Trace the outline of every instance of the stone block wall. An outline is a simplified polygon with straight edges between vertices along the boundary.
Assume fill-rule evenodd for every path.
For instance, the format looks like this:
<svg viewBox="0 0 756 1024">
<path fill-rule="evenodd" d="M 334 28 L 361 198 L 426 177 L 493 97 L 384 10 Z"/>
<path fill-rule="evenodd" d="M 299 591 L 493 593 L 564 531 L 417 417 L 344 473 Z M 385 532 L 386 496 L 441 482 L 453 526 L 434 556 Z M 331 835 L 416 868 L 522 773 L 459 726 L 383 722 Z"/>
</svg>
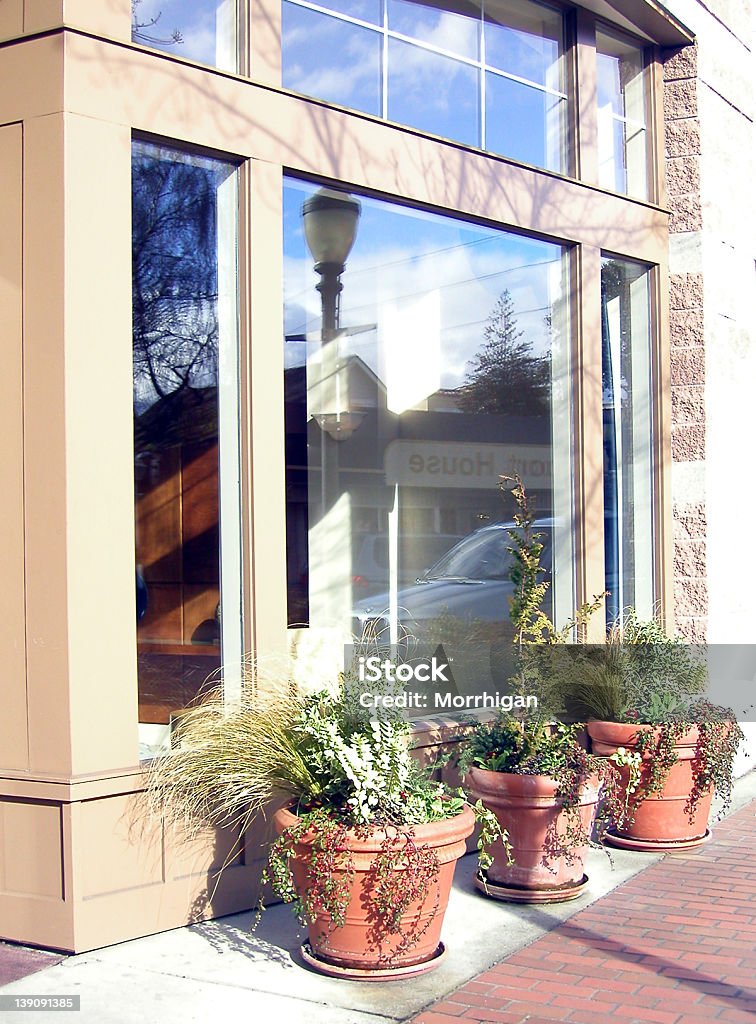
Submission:
<svg viewBox="0 0 756 1024">
<path fill-rule="evenodd" d="M 708 607 L 707 565 L 707 529 L 705 495 L 695 484 L 703 478 L 703 473 L 690 472 L 695 463 L 702 472 L 706 456 L 706 405 L 705 401 L 706 357 L 704 342 L 704 283 L 702 270 L 692 270 L 697 264 L 688 247 L 687 257 L 675 265 L 673 244 L 670 281 L 670 314 L 672 437 L 672 465 L 680 470 L 672 480 L 687 479 L 687 486 L 673 488 L 675 617 L 677 632 L 691 640 L 701 640 L 706 638 Z M 698 50 L 695 45 L 668 54 L 664 66 L 665 163 L 671 235 L 690 239 L 702 230 L 701 173 L 701 135 L 699 117 L 697 72 Z"/>
</svg>

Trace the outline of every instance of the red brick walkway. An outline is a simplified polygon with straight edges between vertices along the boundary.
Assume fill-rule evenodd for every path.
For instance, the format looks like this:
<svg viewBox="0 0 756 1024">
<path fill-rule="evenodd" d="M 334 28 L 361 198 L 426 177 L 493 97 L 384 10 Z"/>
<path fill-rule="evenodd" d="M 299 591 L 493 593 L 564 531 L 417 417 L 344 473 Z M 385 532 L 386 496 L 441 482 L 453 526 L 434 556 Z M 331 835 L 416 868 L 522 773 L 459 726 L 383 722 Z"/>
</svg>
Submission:
<svg viewBox="0 0 756 1024">
<path fill-rule="evenodd" d="M 0 941 L 0 987 L 61 962 L 66 956 L 48 951 Z"/>
<path fill-rule="evenodd" d="M 667 857 L 414 1018 L 414 1024 L 461 1024 L 464 1020 L 496 1024 L 551 1024 L 555 1021 L 579 1024 L 703 1024 L 710 1021 L 725 1024 L 756 1024 L 756 833 L 753 803 L 716 825 L 715 839 L 697 851 Z"/>
</svg>

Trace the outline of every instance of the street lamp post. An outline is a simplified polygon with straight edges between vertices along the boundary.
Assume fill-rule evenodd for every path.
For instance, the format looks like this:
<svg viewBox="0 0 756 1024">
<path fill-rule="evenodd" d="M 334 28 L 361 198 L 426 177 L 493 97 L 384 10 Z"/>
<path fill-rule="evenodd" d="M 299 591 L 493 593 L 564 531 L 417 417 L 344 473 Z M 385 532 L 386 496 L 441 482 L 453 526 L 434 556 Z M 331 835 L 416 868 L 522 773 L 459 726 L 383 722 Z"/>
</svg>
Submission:
<svg viewBox="0 0 756 1024">
<path fill-rule="evenodd" d="M 341 277 L 354 242 L 361 209 L 360 202 L 351 195 L 326 188 L 322 188 L 303 202 L 302 212 L 306 242 L 314 261 L 314 268 L 321 278 L 316 287 L 321 297 L 322 320 L 318 399 L 322 401 L 329 389 L 338 402 L 337 375 L 339 371 L 336 344 L 340 323 L 340 298 L 343 287 Z M 316 410 L 314 415 L 321 428 L 321 482 L 322 512 L 324 516 L 339 495 L 338 454 L 335 442 L 348 436 L 352 429 L 349 409 L 337 407 Z"/>
<path fill-rule="evenodd" d="M 361 209 L 359 201 L 350 195 L 326 188 L 322 188 L 305 200 L 302 209 L 306 241 L 315 262 L 315 271 L 322 277 L 316 288 L 321 294 L 322 313 L 322 337 L 324 343 L 333 339 L 339 328 L 340 296 L 343 287 L 340 278 L 353 245 Z"/>
</svg>

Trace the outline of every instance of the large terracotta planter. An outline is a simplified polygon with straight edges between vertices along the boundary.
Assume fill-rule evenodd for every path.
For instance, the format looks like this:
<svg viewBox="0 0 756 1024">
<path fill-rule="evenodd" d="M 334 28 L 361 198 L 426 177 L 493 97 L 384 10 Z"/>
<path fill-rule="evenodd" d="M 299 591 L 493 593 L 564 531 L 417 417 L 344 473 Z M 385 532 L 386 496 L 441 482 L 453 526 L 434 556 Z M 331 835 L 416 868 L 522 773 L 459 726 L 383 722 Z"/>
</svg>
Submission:
<svg viewBox="0 0 756 1024">
<path fill-rule="evenodd" d="M 471 768 L 466 777 L 469 791 L 493 812 L 509 836 L 512 864 L 508 859 L 503 843 L 497 843 L 492 851 L 494 859 L 479 889 L 497 898 L 519 902 L 557 902 L 574 898 L 581 893 L 587 880 L 584 874 L 584 861 L 588 846 L 570 847 L 568 853 L 564 851 L 567 817 L 562 802 L 556 795 L 558 783 L 550 777 L 501 773 L 479 768 Z M 590 835 L 598 798 L 598 780 L 592 776 L 583 787 L 579 807 L 580 821 L 585 835 Z"/>
<path fill-rule="evenodd" d="M 607 842 L 626 848 L 644 850 L 694 848 L 708 840 L 708 823 L 712 799 L 712 790 L 705 793 L 698 802 L 691 817 L 685 809 L 694 785 L 693 770 L 699 734 L 698 726 L 693 726 L 677 742 L 674 749 L 678 760 L 672 767 L 661 791 L 653 794 L 646 793 L 651 762 L 650 755 L 646 754 L 641 769 L 641 776 L 637 791 L 631 797 L 632 820 L 606 836 Z M 654 726 L 619 723 L 605 721 L 589 721 L 587 727 L 594 755 L 611 756 L 620 746 L 632 752 L 636 747 L 636 734 L 654 730 Z M 630 773 L 626 766 L 619 766 L 623 784 L 627 788 Z"/>
<path fill-rule="evenodd" d="M 328 973 L 360 978 L 371 974 L 401 976 L 419 965 L 435 966 L 441 952 L 440 934 L 457 859 L 466 853 L 465 841 L 474 829 L 475 819 L 472 811 L 467 805 L 459 815 L 439 822 L 412 826 L 413 842 L 418 846 L 426 846 L 433 850 L 439 863 L 439 872 L 425 899 L 412 904 L 403 915 L 400 934 L 391 934 L 381 927 L 372 908 L 371 890 L 372 886 L 371 869 L 387 837 L 386 830 L 376 828 L 366 839 L 349 830 L 346 841 L 354 866 L 350 901 L 343 926 L 334 928 L 327 915 L 319 915 L 309 928 L 310 963 Z M 292 866 L 295 885 L 300 893 L 310 886 L 307 835 L 296 846 Z M 299 821 L 288 809 L 281 809 L 273 817 L 278 834 Z M 407 935 L 419 936 L 408 944 L 403 941 Z M 403 848 L 403 840 L 398 838 L 397 849 Z"/>
</svg>

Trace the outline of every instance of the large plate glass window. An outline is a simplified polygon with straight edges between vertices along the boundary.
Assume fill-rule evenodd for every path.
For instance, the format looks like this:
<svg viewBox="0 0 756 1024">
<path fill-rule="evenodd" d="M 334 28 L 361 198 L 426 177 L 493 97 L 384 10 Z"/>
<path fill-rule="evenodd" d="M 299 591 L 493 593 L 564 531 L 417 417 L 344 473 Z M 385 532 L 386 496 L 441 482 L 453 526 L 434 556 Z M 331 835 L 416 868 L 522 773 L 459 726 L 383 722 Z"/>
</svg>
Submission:
<svg viewBox="0 0 756 1024">
<path fill-rule="evenodd" d="M 283 83 L 287 88 L 542 167 L 563 172 L 568 170 L 564 141 L 567 100 L 563 50 L 563 16 L 558 10 L 532 0 L 457 0 L 423 3 L 412 0 L 283 0 Z"/>
<path fill-rule="evenodd" d="M 233 72 L 238 71 L 237 16 L 237 0 L 131 0 L 132 14 L 132 41 L 182 57 Z"/>
<path fill-rule="evenodd" d="M 599 155 L 599 183 L 607 189 L 643 198 L 648 196 L 647 115 L 646 78 L 643 48 L 617 35 L 600 28 L 596 33 L 597 47 L 597 72 Z"/>
<path fill-rule="evenodd" d="M 605 559 L 607 598 L 607 621 L 612 624 L 628 607 L 634 607 L 642 619 L 651 619 L 654 613 L 655 585 L 654 576 L 652 402 L 652 361 L 649 268 L 643 265 L 609 256 L 602 259 L 603 428 L 604 440 Z"/>
<path fill-rule="evenodd" d="M 547 609 L 562 623 L 574 606 L 572 527 L 571 429 L 566 251 L 558 245 L 288 178 L 284 189 L 286 454 L 289 626 L 340 643 L 370 627 L 392 642 L 405 635 L 443 642 L 507 638 L 511 501 L 506 503 L 498 487 L 500 474 L 520 473 L 535 505 L 551 587 Z"/>
<path fill-rule="evenodd" d="M 140 722 L 145 724 L 141 738 L 151 747 L 163 739 L 170 716 L 195 696 L 205 680 L 224 661 L 227 686 L 234 686 L 233 666 L 241 661 L 241 588 L 239 507 L 237 208 L 236 169 L 231 163 L 137 141 L 133 144 L 133 366 L 136 529 L 136 604 Z"/>
</svg>

